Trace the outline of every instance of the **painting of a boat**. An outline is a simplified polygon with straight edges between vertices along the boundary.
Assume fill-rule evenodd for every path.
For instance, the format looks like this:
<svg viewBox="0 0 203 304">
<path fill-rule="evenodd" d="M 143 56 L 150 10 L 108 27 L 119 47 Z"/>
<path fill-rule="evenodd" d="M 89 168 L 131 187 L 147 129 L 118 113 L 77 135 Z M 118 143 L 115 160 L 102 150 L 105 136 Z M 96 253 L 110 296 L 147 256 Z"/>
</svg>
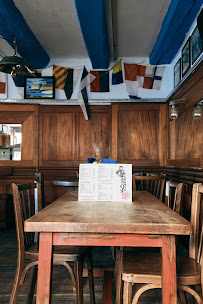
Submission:
<svg viewBox="0 0 203 304">
<path fill-rule="evenodd" d="M 31 99 L 42 98 L 53 99 L 55 94 L 55 86 L 54 77 L 36 77 L 38 78 L 32 77 L 28 77 L 26 78 L 25 87 L 25 99 Z"/>
</svg>

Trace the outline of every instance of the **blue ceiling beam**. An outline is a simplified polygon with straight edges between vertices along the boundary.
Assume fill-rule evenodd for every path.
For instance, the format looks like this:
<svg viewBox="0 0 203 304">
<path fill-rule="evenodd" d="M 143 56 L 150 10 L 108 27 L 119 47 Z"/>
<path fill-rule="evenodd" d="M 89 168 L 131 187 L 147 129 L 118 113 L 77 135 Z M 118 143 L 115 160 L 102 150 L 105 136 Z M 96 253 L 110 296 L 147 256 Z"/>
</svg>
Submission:
<svg viewBox="0 0 203 304">
<path fill-rule="evenodd" d="M 202 0 L 172 0 L 162 26 L 161 30 L 159 34 L 156 42 L 152 51 L 150 55 L 150 64 L 170 64 L 173 59 L 179 50 L 193 22 L 197 16 L 200 9 L 202 5 Z"/>
<path fill-rule="evenodd" d="M 31 65 L 35 68 L 42 68 L 46 67 L 50 60 L 49 56 L 42 47 L 28 26 L 25 20 L 20 12 L 12 0 L 0 0 L 0 34 L 13 48 L 13 38 L 16 37 L 17 39 L 17 46 L 18 54 L 29 61 Z"/>
<path fill-rule="evenodd" d="M 86 47 L 93 69 L 108 69 L 109 65 L 109 50 L 107 34 L 107 30 L 105 13 L 103 0 L 75 0 L 75 4 L 80 25 Z"/>
</svg>

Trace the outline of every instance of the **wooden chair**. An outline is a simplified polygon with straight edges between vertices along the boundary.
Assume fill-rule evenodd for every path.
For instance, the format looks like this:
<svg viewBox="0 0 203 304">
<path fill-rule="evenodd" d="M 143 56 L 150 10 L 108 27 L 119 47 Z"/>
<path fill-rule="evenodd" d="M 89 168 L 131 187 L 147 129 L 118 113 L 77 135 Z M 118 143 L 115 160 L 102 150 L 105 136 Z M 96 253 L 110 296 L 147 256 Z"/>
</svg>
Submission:
<svg viewBox="0 0 203 304">
<path fill-rule="evenodd" d="M 176 212 L 178 213 L 180 212 L 183 199 L 183 195 L 184 185 L 183 183 L 178 183 L 170 181 L 168 181 L 167 183 L 166 181 L 166 186 L 165 197 L 166 203 L 170 208 L 172 205 L 172 209 Z M 121 302 L 122 293 L 123 285 L 121 277 L 122 265 L 123 252 L 118 247 L 115 255 L 116 257 L 116 304 L 120 304 Z M 125 248 L 125 250 L 132 252 L 136 255 L 137 249 L 133 248 Z M 172 189 L 175 190 L 173 194 L 175 195 L 172 195 Z M 173 202 L 172 204 L 172 200 L 173 198 Z M 158 251 L 156 250 L 154 249 L 154 251 Z"/>
<path fill-rule="evenodd" d="M 22 185 L 12 184 L 14 207 L 16 224 L 16 228 L 18 244 L 18 255 L 16 275 L 9 304 L 17 303 L 17 298 L 19 293 L 20 287 L 23 283 L 27 271 L 31 268 L 31 276 L 28 290 L 26 303 L 32 303 L 37 274 L 38 256 L 38 245 L 35 241 L 35 234 L 31 233 L 24 233 L 23 224 L 24 226 L 24 221 L 34 214 L 36 209 L 41 210 L 41 185 L 37 181 L 36 183 L 24 184 Z M 66 267 L 70 274 L 73 284 L 73 290 L 76 290 L 77 300 L 77 304 L 83 304 L 83 291 L 82 276 L 84 260 L 87 259 L 90 291 L 90 303 L 95 304 L 94 290 L 92 266 L 91 251 L 85 247 L 69 246 L 71 247 L 54 246 L 53 251 L 53 264 L 62 265 Z M 67 262 L 74 262 L 75 275 L 71 267 Z M 24 268 L 24 263 L 26 258 L 32 261 Z M 34 198 L 38 197 L 37 204 Z"/>
<path fill-rule="evenodd" d="M 133 175 L 133 191 L 147 191 L 151 193 L 155 196 L 162 201 L 163 197 L 164 188 L 165 182 L 165 177 L 163 176 L 141 176 Z"/>
<path fill-rule="evenodd" d="M 202 219 L 200 219 L 200 207 L 201 195 L 203 192 L 203 184 L 194 184 L 193 189 L 191 209 L 191 222 L 193 225 L 194 233 L 190 238 L 189 253 L 189 257 L 177 257 L 177 277 L 178 289 L 181 300 L 181 303 L 186 303 L 183 290 L 189 293 L 196 299 L 197 303 L 203 303 L 202 291 L 200 286 L 203 285 L 203 266 L 200 265 L 202 261 L 202 240 L 203 236 Z M 161 288 L 161 255 L 157 253 L 138 252 L 134 255 L 130 252 L 125 252 L 123 258 L 123 264 L 122 279 L 124 282 L 124 291 L 123 295 L 124 301 L 123 303 L 127 304 L 131 303 L 132 297 L 132 285 L 136 283 L 147 284 L 143 286 L 136 292 L 132 302 L 132 304 L 136 304 L 138 301 L 141 294 L 147 290 L 157 288 Z M 191 288 L 190 286 L 196 286 L 196 291 Z"/>
<path fill-rule="evenodd" d="M 182 183 L 173 182 L 172 180 L 166 182 L 165 195 L 165 203 L 166 205 L 177 213 L 180 214 L 182 214 L 182 204 L 183 200 L 184 184 Z"/>
</svg>

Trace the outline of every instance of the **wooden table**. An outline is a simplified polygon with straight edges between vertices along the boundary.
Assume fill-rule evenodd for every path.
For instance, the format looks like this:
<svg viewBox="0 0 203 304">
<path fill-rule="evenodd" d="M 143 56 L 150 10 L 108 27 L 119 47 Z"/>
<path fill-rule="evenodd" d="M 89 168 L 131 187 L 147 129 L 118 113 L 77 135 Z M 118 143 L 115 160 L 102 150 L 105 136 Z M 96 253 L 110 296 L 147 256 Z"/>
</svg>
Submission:
<svg viewBox="0 0 203 304">
<path fill-rule="evenodd" d="M 148 192 L 136 192 L 134 196 L 133 203 L 123 202 L 78 202 L 75 194 L 69 192 L 35 215 L 26 221 L 24 229 L 28 232 L 40 232 L 39 245 L 39 259 L 37 289 L 37 304 L 48 304 L 50 301 L 50 285 L 52 245 L 106 246 L 151 247 L 162 247 L 162 302 L 165 304 L 177 304 L 176 258 L 175 235 L 188 235 L 192 234 L 192 225 L 183 218 L 174 212 Z"/>
</svg>

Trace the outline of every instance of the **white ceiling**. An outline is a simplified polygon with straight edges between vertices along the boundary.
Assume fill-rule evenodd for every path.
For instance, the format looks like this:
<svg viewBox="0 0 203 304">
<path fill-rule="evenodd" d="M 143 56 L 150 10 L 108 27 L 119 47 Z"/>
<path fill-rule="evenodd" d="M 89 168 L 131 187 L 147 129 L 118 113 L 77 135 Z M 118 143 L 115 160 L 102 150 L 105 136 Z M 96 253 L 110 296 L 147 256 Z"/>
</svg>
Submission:
<svg viewBox="0 0 203 304">
<path fill-rule="evenodd" d="M 22 14 L 31 29 L 45 50 L 51 58 L 83 58 L 88 57 L 86 49 L 81 32 L 75 7 L 74 0 L 14 0 L 15 4 Z M 171 1 L 172 0 L 116 0 L 116 20 L 118 53 L 118 57 L 148 57 L 152 50 Z M 112 46 L 112 33 L 111 24 L 110 0 L 106 0 L 107 26 L 108 24 L 109 45 Z M 13 52 L 6 42 L 0 39 L 0 55 L 12 55 Z M 111 48 L 112 55 L 112 47 Z"/>
</svg>

